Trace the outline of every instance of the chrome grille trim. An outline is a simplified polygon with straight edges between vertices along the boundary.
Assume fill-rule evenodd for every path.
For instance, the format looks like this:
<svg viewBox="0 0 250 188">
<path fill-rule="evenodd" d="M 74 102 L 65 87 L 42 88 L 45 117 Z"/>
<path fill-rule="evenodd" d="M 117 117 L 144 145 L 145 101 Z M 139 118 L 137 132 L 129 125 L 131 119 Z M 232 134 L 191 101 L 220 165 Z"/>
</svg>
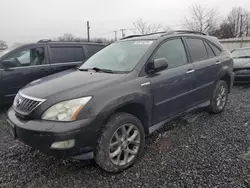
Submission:
<svg viewBox="0 0 250 188">
<path fill-rule="evenodd" d="M 16 96 L 14 100 L 13 106 L 15 111 L 19 114 L 25 116 L 29 115 L 29 114 L 45 101 L 47 100 L 45 99 L 41 99 L 29 96 L 26 95 L 21 92 L 19 92 Z"/>
</svg>

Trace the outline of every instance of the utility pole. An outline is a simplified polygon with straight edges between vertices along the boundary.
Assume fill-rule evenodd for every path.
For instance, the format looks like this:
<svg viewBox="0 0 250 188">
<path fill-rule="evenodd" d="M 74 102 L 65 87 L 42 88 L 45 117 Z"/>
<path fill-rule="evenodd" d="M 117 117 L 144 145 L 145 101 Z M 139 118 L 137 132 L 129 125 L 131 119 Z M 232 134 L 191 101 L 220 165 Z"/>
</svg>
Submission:
<svg viewBox="0 0 250 188">
<path fill-rule="evenodd" d="M 250 14 L 248 14 L 247 17 L 247 28 L 245 29 L 247 29 L 246 33 L 246 37 L 250 36 L 249 35 L 249 23 L 250 25 L 249 20 L 249 16 Z"/>
<path fill-rule="evenodd" d="M 117 31 L 116 30 L 114 31 L 115 37 L 115 41 L 117 41 Z"/>
<path fill-rule="evenodd" d="M 122 38 L 126 37 L 125 36 L 125 33 L 123 32 L 127 29 L 120 29 L 122 33 Z"/>
<path fill-rule="evenodd" d="M 87 33 L 88 43 L 90 40 L 90 30 L 89 21 L 87 21 Z"/>
<path fill-rule="evenodd" d="M 240 15 L 240 36 L 238 37 L 242 37 L 242 33 L 243 19 L 243 15 Z"/>
</svg>

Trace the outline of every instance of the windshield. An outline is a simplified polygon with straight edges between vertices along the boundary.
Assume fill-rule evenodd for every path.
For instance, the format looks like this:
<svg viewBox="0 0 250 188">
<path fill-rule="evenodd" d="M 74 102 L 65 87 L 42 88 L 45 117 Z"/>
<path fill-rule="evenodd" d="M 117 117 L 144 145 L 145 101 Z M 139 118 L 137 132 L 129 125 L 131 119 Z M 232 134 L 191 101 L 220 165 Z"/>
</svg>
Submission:
<svg viewBox="0 0 250 188">
<path fill-rule="evenodd" d="M 232 53 L 233 58 L 242 58 L 240 57 L 250 58 L 250 49 L 241 49 L 237 50 L 234 50 Z"/>
<path fill-rule="evenodd" d="M 128 72 L 133 70 L 136 65 L 145 53 L 149 47 L 153 42 L 154 41 L 150 41 L 146 40 L 148 41 L 123 41 L 115 43 L 112 44 L 103 49 L 86 61 L 79 69 L 90 69 L 94 68 L 105 69 L 120 72 Z"/>
<path fill-rule="evenodd" d="M 2 51 L 0 49 L 0 58 L 4 55 L 13 50 L 25 44 L 19 43 L 16 44 L 12 45 L 11 47 L 7 49 Z"/>
</svg>

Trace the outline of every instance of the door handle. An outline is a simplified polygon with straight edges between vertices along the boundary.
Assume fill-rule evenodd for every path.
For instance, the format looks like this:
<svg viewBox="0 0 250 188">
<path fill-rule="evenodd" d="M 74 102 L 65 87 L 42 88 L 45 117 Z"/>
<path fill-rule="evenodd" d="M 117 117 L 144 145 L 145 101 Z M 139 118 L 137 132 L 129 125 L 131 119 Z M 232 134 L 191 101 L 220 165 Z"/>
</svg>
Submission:
<svg viewBox="0 0 250 188">
<path fill-rule="evenodd" d="M 188 70 L 186 73 L 189 74 L 195 72 L 195 70 L 193 69 Z"/>
<path fill-rule="evenodd" d="M 50 69 L 42 68 L 41 71 L 45 71 L 48 72 L 49 70 Z"/>
<path fill-rule="evenodd" d="M 218 65 L 221 64 L 221 61 L 218 61 L 214 64 Z"/>
</svg>

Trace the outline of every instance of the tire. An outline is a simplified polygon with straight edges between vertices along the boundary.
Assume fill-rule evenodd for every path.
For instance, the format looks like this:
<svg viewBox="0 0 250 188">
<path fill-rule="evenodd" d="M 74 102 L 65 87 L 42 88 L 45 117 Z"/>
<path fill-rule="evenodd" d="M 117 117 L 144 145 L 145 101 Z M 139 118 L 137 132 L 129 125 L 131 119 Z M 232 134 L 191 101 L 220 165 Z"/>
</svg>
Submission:
<svg viewBox="0 0 250 188">
<path fill-rule="evenodd" d="M 227 83 L 223 80 L 221 80 L 217 82 L 215 88 L 213 92 L 212 98 L 210 100 L 209 112 L 217 114 L 218 113 L 222 112 L 225 108 L 227 102 L 228 96 L 228 87 Z M 224 95 L 222 91 L 224 87 Z M 217 101 L 220 100 L 220 102 Z"/>
<path fill-rule="evenodd" d="M 139 119 L 132 115 L 127 113 L 116 113 L 109 119 L 102 132 L 95 152 L 95 160 L 98 165 L 103 169 L 108 172 L 114 172 L 112 173 L 120 172 L 132 166 L 140 157 L 144 149 L 145 141 L 145 135 L 144 128 L 142 124 Z"/>
</svg>

